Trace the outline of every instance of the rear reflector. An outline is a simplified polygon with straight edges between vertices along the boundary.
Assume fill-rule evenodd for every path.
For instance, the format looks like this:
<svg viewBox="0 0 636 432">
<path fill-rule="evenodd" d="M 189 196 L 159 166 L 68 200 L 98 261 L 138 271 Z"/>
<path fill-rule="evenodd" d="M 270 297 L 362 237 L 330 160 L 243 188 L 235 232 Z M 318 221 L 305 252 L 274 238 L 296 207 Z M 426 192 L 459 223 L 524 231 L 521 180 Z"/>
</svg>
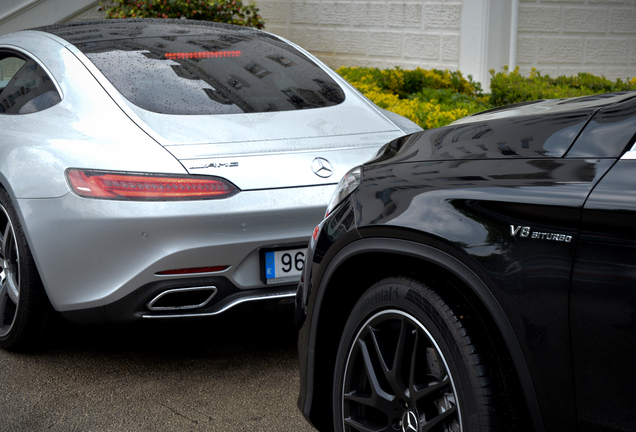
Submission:
<svg viewBox="0 0 636 432">
<path fill-rule="evenodd" d="M 156 275 L 178 275 L 189 274 L 206 273 L 219 272 L 227 269 L 231 266 L 227 265 L 222 265 L 220 266 L 212 266 L 204 267 L 186 268 L 178 269 L 162 271 L 156 273 Z"/>
<path fill-rule="evenodd" d="M 125 173 L 85 170 L 69 169 L 66 174 L 72 188 L 78 195 L 85 197 L 120 200 L 145 201 L 200 200 L 226 198 L 235 194 L 240 191 L 236 186 L 224 179 L 216 177 L 203 177 L 147 174 L 139 173 L 130 174 Z"/>
</svg>

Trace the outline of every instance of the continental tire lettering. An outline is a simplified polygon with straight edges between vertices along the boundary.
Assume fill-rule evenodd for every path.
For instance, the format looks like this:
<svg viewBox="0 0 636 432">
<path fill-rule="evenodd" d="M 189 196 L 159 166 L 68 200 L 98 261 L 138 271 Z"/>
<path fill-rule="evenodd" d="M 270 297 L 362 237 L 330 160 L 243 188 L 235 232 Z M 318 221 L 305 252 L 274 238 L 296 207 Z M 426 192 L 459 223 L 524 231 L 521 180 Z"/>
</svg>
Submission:
<svg viewBox="0 0 636 432">
<path fill-rule="evenodd" d="M 397 287 L 393 288 L 384 289 L 377 291 L 372 295 L 365 298 L 359 305 L 357 309 L 357 313 L 361 313 L 371 308 L 377 304 L 385 302 L 394 301 L 398 301 L 400 296 L 399 295 Z"/>
</svg>

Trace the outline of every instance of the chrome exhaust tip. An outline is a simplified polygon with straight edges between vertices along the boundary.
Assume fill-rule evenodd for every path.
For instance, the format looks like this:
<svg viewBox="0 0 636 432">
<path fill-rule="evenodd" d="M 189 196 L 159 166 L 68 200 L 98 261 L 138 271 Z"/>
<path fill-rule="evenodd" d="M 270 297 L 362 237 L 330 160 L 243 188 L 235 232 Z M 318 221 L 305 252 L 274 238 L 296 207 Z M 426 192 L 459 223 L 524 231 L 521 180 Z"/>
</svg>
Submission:
<svg viewBox="0 0 636 432">
<path fill-rule="evenodd" d="M 217 293 L 218 289 L 214 286 L 206 286 L 202 287 L 190 287 L 166 290 L 156 296 L 147 304 L 147 308 L 152 311 L 183 310 L 200 308 L 208 304 Z"/>
</svg>

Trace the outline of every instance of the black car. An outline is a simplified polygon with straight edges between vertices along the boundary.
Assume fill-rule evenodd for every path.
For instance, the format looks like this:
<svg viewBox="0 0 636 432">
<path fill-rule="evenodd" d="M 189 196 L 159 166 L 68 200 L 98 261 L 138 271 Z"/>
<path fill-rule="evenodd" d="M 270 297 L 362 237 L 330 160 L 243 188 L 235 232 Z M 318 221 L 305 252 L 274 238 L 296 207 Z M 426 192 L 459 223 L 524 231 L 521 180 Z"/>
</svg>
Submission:
<svg viewBox="0 0 636 432">
<path fill-rule="evenodd" d="M 409 135 L 386 144 L 372 161 L 351 170 L 341 181 L 324 220 L 314 231 L 296 300 L 301 380 L 299 406 L 306 418 L 320 431 L 566 431 L 636 431 L 636 146 L 636 91 L 571 99 L 538 101 L 508 106 L 473 115 L 448 126 Z"/>
</svg>

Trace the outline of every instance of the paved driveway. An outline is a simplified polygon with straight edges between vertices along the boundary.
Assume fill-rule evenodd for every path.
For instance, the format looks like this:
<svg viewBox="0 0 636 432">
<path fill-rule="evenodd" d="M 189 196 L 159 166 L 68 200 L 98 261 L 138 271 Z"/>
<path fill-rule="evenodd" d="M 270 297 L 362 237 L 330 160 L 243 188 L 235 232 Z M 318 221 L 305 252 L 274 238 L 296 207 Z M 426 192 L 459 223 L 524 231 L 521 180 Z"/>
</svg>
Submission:
<svg viewBox="0 0 636 432">
<path fill-rule="evenodd" d="M 0 431 L 229 431 L 313 431 L 296 408 L 298 385 L 297 355 L 291 313 L 248 313 L 197 322 L 142 323 L 138 325 L 108 327 L 62 325 L 52 337 L 48 350 L 33 354 L 15 354 L 0 350 Z"/>
</svg>

